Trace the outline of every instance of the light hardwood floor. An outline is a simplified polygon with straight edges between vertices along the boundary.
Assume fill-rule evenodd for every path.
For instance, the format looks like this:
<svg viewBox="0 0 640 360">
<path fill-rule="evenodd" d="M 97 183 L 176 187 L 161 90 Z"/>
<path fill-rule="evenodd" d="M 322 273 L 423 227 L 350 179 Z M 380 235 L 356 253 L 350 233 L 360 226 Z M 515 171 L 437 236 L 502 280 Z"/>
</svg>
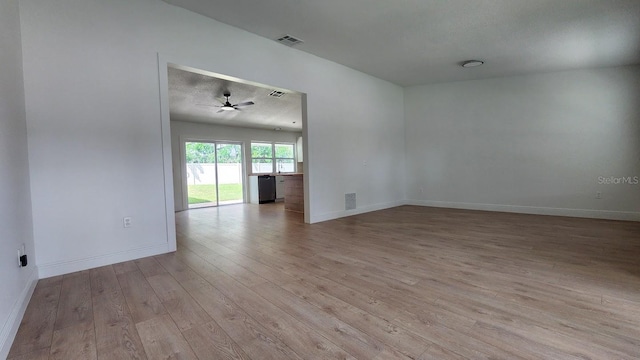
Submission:
<svg viewBox="0 0 640 360">
<path fill-rule="evenodd" d="M 640 359 L 640 223 L 525 215 L 405 206 L 312 225 L 304 225 L 301 214 L 283 211 L 282 203 L 192 210 L 177 214 L 178 252 L 85 271 L 39 281 L 10 354 L 10 359 L 483 359 Z"/>
</svg>

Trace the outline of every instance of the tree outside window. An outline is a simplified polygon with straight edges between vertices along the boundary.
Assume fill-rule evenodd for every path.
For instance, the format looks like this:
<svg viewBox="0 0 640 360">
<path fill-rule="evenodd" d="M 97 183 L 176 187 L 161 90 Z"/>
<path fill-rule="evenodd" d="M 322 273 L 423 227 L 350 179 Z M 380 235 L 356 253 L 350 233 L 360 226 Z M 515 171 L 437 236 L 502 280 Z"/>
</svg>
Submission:
<svg viewBox="0 0 640 360">
<path fill-rule="evenodd" d="M 273 147 L 271 143 L 251 143 L 252 173 L 273 173 Z"/>
<path fill-rule="evenodd" d="M 295 172 L 295 167 L 294 144 L 275 144 L 276 169 L 278 173 Z"/>
<path fill-rule="evenodd" d="M 295 172 L 295 159 L 294 144 L 272 143 L 265 143 L 253 142 L 251 144 L 252 166 L 252 173 L 272 173 L 276 172 L 281 173 L 286 173 Z"/>
</svg>

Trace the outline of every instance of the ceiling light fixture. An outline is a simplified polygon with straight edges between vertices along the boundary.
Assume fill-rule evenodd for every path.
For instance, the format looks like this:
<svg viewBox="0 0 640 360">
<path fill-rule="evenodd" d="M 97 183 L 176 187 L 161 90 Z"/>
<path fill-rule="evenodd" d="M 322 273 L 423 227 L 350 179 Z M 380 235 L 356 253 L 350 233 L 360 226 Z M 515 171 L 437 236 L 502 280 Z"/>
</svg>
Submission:
<svg viewBox="0 0 640 360">
<path fill-rule="evenodd" d="M 480 66 L 484 64 L 484 61 L 478 60 L 469 60 L 462 62 L 461 66 L 465 68 L 469 68 L 476 67 Z"/>
</svg>

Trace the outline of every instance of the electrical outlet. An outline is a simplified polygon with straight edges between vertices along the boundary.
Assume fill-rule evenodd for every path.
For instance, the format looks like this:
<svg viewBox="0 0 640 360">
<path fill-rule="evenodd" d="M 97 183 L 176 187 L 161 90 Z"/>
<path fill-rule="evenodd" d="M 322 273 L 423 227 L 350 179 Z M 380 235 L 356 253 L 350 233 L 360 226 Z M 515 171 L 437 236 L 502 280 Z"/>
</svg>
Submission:
<svg viewBox="0 0 640 360">
<path fill-rule="evenodd" d="M 27 256 L 25 253 L 24 255 L 20 256 L 19 261 L 20 265 L 18 266 L 22 267 L 26 267 L 28 265 L 28 261 Z"/>
<path fill-rule="evenodd" d="M 28 263 L 27 261 L 27 257 L 26 252 L 25 245 L 24 243 L 17 249 L 18 263 L 18 267 L 26 267 Z"/>
<path fill-rule="evenodd" d="M 123 224 L 124 228 L 128 228 L 132 226 L 132 217 L 124 217 L 123 220 Z"/>
<path fill-rule="evenodd" d="M 599 192 L 596 192 L 595 198 L 598 199 L 602 199 L 602 192 L 598 191 Z"/>
</svg>

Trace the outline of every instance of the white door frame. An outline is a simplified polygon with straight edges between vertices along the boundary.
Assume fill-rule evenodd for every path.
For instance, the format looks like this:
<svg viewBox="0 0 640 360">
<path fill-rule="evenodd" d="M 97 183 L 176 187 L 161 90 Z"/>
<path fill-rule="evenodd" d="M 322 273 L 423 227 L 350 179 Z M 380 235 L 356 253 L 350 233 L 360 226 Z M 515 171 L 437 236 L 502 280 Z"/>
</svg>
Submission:
<svg viewBox="0 0 640 360">
<path fill-rule="evenodd" d="M 169 57 L 157 52 L 158 62 L 159 90 L 161 122 L 160 126 L 161 136 L 163 168 L 164 181 L 165 213 L 165 222 L 169 252 L 177 250 L 175 220 L 175 210 L 173 180 L 173 171 L 171 141 L 169 100 L 168 79 L 168 70 L 169 65 L 178 64 L 188 64 L 195 69 L 204 69 L 208 66 L 199 66 L 183 56 L 173 56 Z M 303 147 L 303 151 L 305 155 L 304 168 L 304 220 L 306 224 L 311 222 L 310 190 L 312 171 L 310 164 L 309 140 L 308 131 L 307 106 L 307 94 L 300 91 L 302 98 L 302 112 L 303 134 L 304 140 Z M 226 76 L 226 77 L 236 81 L 241 79 L 236 79 Z M 223 74 L 218 77 L 225 77 Z"/>
</svg>

